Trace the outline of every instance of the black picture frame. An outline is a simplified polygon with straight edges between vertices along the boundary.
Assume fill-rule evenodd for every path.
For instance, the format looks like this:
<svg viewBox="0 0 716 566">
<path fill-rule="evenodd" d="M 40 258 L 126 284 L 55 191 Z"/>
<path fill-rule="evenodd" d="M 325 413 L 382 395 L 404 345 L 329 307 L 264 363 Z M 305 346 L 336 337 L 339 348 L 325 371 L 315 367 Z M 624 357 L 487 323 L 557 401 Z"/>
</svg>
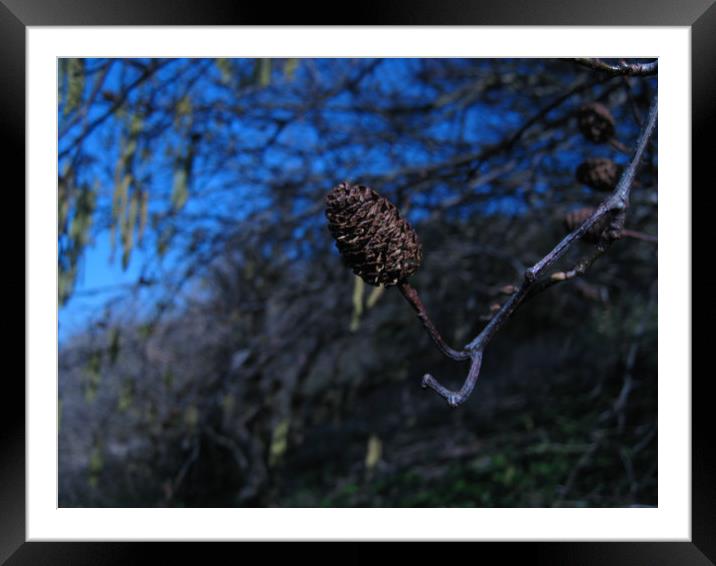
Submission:
<svg viewBox="0 0 716 566">
<path fill-rule="evenodd" d="M 714 106 L 716 99 L 716 7 L 713 0 L 628 0 L 552 2 L 545 0 L 507 0 L 481 4 L 455 0 L 436 2 L 409 0 L 308 6 L 304 3 L 282 4 L 279 10 L 265 3 L 231 1 L 151 0 L 0 0 L 0 101 L 0 120 L 7 171 L 15 173 L 15 186 L 25 186 L 25 32 L 27 26 L 115 25 L 324 25 L 585 25 L 690 26 L 692 46 L 692 144 L 693 184 L 713 184 L 710 165 L 713 134 L 716 129 Z M 537 564 L 716 564 L 716 492 L 713 425 L 708 418 L 710 401 L 706 391 L 711 375 L 694 373 L 692 383 L 692 538 L 690 542 L 565 542 L 477 543 L 466 549 L 478 560 L 485 560 L 485 551 L 506 563 L 525 558 Z M 60 542 L 25 542 L 25 423 L 24 386 L 17 372 L 7 372 L 3 390 L 4 407 L 0 415 L 0 562 L 12 565 L 133 563 L 156 560 L 155 554 L 159 552 L 163 564 L 179 558 L 204 561 L 217 545 L 121 542 L 107 543 Z M 352 542 L 350 551 L 334 545 L 312 556 L 312 563 L 321 558 L 333 563 L 339 554 L 344 562 L 363 562 L 384 551 L 385 545 Z M 422 558 L 448 559 L 444 547 L 413 545 Z M 285 554 L 285 546 L 261 547 L 263 558 L 271 558 L 276 549 Z M 21 191 L 14 191 L 19 207 L 25 207 Z M 24 254 L 12 265 L 24 267 Z M 293 561 L 299 559 L 294 548 L 290 550 Z M 13 333 L 25 338 L 25 331 Z M 682 380 L 688 376 L 671 376 Z"/>
</svg>

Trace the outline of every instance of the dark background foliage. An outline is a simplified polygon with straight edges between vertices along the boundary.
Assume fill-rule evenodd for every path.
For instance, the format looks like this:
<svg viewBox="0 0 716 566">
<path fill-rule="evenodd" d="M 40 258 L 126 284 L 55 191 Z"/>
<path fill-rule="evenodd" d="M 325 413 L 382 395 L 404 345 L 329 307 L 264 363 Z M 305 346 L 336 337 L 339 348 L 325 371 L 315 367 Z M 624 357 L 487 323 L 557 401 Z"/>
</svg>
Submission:
<svg viewBox="0 0 716 566">
<path fill-rule="evenodd" d="M 412 279 L 437 325 L 451 344 L 462 346 L 477 334 L 525 270 L 565 235 L 562 220 L 567 211 L 598 204 L 605 196 L 577 183 L 574 170 L 586 157 L 605 156 L 625 165 L 657 86 L 655 77 L 617 77 L 564 60 L 510 59 L 140 60 L 64 59 L 59 62 L 59 120 L 60 420 L 60 506 L 624 506 L 657 504 L 657 251 L 655 243 L 627 237 L 615 243 L 584 277 L 555 286 L 526 303 L 489 345 L 476 392 L 456 410 L 418 384 L 426 371 L 458 387 L 467 368 L 440 355 L 397 290 L 367 287 L 343 266 L 325 225 L 322 197 L 343 179 L 370 185 L 395 202 L 414 225 L 424 245 L 424 264 Z M 626 226 L 635 232 L 657 234 L 657 139 L 653 139 L 633 190 Z M 574 114 L 582 103 L 597 100 L 607 105 L 615 119 L 617 144 L 593 144 L 580 134 Z M 111 256 L 131 275 L 131 282 L 97 290 L 83 287 L 83 271 L 111 269 L 88 258 Z M 567 268 L 590 248 L 580 242 L 560 263 Z M 64 331 L 71 313 L 75 320 L 82 304 L 82 324 Z"/>
</svg>

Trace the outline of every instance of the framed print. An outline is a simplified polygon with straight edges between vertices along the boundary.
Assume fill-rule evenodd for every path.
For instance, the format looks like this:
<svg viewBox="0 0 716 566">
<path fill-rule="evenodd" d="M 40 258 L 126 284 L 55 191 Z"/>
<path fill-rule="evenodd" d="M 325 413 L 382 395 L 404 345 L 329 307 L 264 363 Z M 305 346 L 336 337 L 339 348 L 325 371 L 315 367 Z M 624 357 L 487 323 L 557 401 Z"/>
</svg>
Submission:
<svg viewBox="0 0 716 566">
<path fill-rule="evenodd" d="M 2 1 L 3 126 L 9 162 L 25 189 L 25 383 L 8 376 L 11 411 L 3 415 L 2 554 L 9 564 L 125 562 L 147 552 L 141 541 L 162 541 L 159 552 L 175 553 L 178 541 L 340 541 L 354 544 L 353 560 L 371 557 L 371 541 L 467 541 L 514 559 L 526 554 L 542 563 L 708 564 L 715 560 L 713 453 L 703 375 L 691 372 L 691 185 L 705 176 L 713 113 L 716 10 L 708 1 L 680 3 L 613 2 L 608 5 L 505 2 L 493 7 L 399 3 L 318 25 L 306 7 L 271 13 L 231 3 L 89 2 Z M 207 549 L 178 545 L 183 557 Z"/>
</svg>

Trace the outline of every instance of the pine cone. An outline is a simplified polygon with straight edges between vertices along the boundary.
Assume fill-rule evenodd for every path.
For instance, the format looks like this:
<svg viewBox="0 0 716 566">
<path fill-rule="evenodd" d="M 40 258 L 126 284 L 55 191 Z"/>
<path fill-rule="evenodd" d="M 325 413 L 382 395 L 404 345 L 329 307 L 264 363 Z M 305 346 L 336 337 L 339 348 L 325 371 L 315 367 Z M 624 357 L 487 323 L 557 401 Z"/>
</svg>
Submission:
<svg viewBox="0 0 716 566">
<path fill-rule="evenodd" d="M 417 234 L 407 221 L 400 216 L 397 208 L 374 190 L 366 186 L 341 183 L 330 191 L 326 197 L 326 215 L 328 219 L 330 231 L 336 241 L 336 245 L 345 263 L 358 275 L 371 285 L 396 285 L 414 273 L 422 262 L 422 249 Z"/>
<path fill-rule="evenodd" d="M 596 209 L 587 207 L 568 212 L 563 219 L 565 230 L 570 233 L 583 224 L 587 219 L 593 215 Z M 594 244 L 598 243 L 604 231 L 609 225 L 608 218 L 604 217 L 595 223 L 582 237 L 583 240 Z"/>
<path fill-rule="evenodd" d="M 596 102 L 592 102 L 583 105 L 579 110 L 577 115 L 578 125 L 581 132 L 587 139 L 595 143 L 603 143 L 608 141 L 615 136 L 615 125 L 613 117 L 607 107 L 600 103 Z"/>
<path fill-rule="evenodd" d="M 579 182 L 595 190 L 605 192 L 609 192 L 613 191 L 617 184 L 622 173 L 623 167 L 606 158 L 588 158 L 578 166 L 576 172 L 576 177 Z"/>
</svg>

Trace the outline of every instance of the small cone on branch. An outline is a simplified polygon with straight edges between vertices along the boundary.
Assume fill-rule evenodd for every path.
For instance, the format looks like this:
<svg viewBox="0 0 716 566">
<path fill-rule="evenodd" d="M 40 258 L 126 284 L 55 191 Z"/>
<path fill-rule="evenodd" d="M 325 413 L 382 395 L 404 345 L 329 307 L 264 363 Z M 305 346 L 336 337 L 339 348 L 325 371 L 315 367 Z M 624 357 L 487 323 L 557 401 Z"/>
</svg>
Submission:
<svg viewBox="0 0 716 566">
<path fill-rule="evenodd" d="M 345 263 L 358 275 L 371 285 L 395 285 L 405 280 L 417 270 L 422 261 L 422 248 L 416 233 L 407 221 L 400 216 L 398 208 L 371 188 L 361 185 L 352 185 L 348 183 L 341 183 L 330 191 L 326 197 L 326 213 L 330 231 L 336 241 L 336 245 Z"/>
<path fill-rule="evenodd" d="M 615 131 L 615 125 L 613 117 L 607 107 L 598 102 L 591 102 L 581 106 L 577 114 L 577 119 L 579 128 L 583 135 L 589 140 L 595 143 L 605 143 L 614 137 Z"/>
<path fill-rule="evenodd" d="M 587 207 L 568 212 L 563 219 L 564 227 L 567 232 L 572 232 L 580 226 L 595 213 L 596 209 Z M 590 227 L 590 228 L 582 237 L 583 240 L 594 244 L 598 243 L 604 231 L 607 227 L 609 223 L 608 218 L 604 217 Z"/>
<path fill-rule="evenodd" d="M 609 192 L 613 191 L 617 184 L 621 175 L 623 168 L 611 160 L 606 158 L 588 158 L 577 167 L 576 172 L 576 177 L 579 182 L 595 190 L 603 192 Z"/>
</svg>

